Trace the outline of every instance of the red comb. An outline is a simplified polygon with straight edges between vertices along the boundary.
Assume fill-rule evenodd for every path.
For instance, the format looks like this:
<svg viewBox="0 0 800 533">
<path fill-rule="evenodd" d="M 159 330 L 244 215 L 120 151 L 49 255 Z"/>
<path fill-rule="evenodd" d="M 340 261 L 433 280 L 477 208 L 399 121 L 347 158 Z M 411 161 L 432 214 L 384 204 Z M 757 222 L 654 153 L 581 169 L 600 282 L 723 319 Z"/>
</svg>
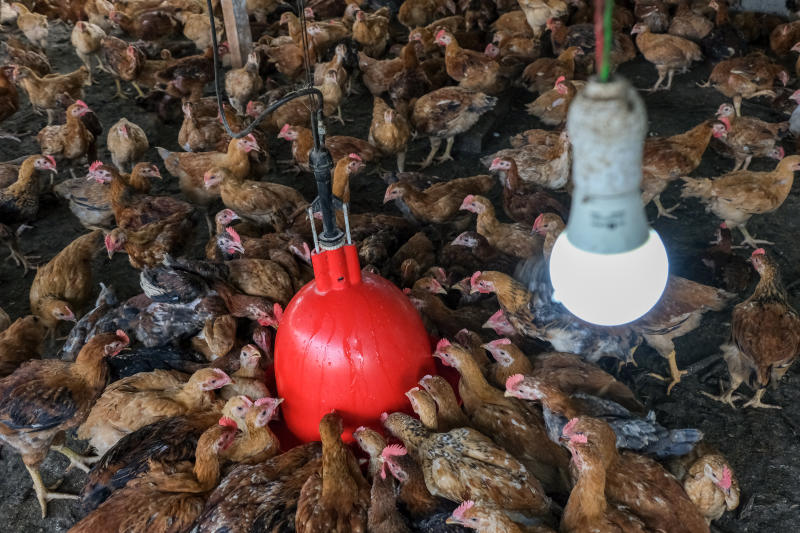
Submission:
<svg viewBox="0 0 800 533">
<path fill-rule="evenodd" d="M 502 158 L 498 157 L 497 157 L 492 160 L 491 166 L 493 166 L 498 163 L 502 161 Z"/>
<path fill-rule="evenodd" d="M 727 117 L 720 117 L 719 120 L 721 122 L 725 125 L 727 131 L 731 129 L 731 123 L 729 118 Z"/>
<path fill-rule="evenodd" d="M 273 308 L 273 312 L 276 322 L 280 322 L 282 318 L 283 314 L 283 309 L 279 303 L 274 303 Z"/>
<path fill-rule="evenodd" d="M 559 85 L 560 83 L 565 81 L 566 79 L 564 75 L 558 77 L 555 83 L 555 85 Z"/>
<path fill-rule="evenodd" d="M 570 436 L 570 443 L 584 444 L 588 443 L 588 439 L 586 435 L 582 434 L 575 434 Z"/>
<path fill-rule="evenodd" d="M 215 368 L 214 370 L 214 374 L 221 378 L 225 378 L 230 379 L 228 375 L 222 370 L 218 368 Z"/>
<path fill-rule="evenodd" d="M 505 321 L 505 316 L 502 309 L 498 309 L 488 320 L 487 322 L 490 321 L 496 322 L 501 321 Z"/>
<path fill-rule="evenodd" d="M 506 390 L 512 390 L 524 380 L 524 374 L 516 374 L 511 376 L 507 379 L 505 384 Z"/>
<path fill-rule="evenodd" d="M 275 399 L 270 397 L 265 397 L 257 399 L 254 403 L 254 406 L 258 406 L 267 405 L 273 403 Z"/>
<path fill-rule="evenodd" d="M 570 436 L 578 422 L 578 418 L 573 418 L 566 424 L 562 430 L 562 435 L 566 436 Z"/>
<path fill-rule="evenodd" d="M 279 133 L 279 137 L 283 135 L 291 129 L 291 125 L 287 123 L 281 129 Z"/>
<path fill-rule="evenodd" d="M 54 157 L 50 155 L 45 155 L 47 156 L 43 156 L 55 167 L 56 165 L 56 161 Z"/>
<path fill-rule="evenodd" d="M 511 340 L 507 338 L 503 337 L 505 338 L 500 338 L 490 342 L 489 344 L 493 346 L 505 345 L 509 345 L 512 344 Z"/>
<path fill-rule="evenodd" d="M 438 40 L 441 36 L 445 34 L 445 30 L 443 29 L 442 29 L 437 32 L 435 39 Z"/>
<path fill-rule="evenodd" d="M 723 466 L 722 475 L 719 482 L 720 487 L 727 490 L 731 488 L 732 480 L 732 472 L 727 466 Z"/>
<path fill-rule="evenodd" d="M 482 273 L 481 271 L 476 271 L 470 278 L 470 283 L 473 288 L 476 284 L 477 284 L 478 280 Z"/>
<path fill-rule="evenodd" d="M 539 215 L 538 215 L 534 222 L 533 228 L 538 228 L 543 219 L 543 213 Z"/>
<path fill-rule="evenodd" d="M 348 157 L 351 159 L 358 161 L 362 161 L 362 159 L 358 154 L 354 153 L 350 153 Z"/>
<path fill-rule="evenodd" d="M 405 447 L 399 444 L 393 444 L 385 447 L 381 453 L 381 457 L 385 459 L 390 458 L 388 457 L 402 456 L 407 454 L 407 451 Z"/>
<path fill-rule="evenodd" d="M 766 252 L 764 248 L 758 248 L 752 252 L 751 256 L 762 255 L 766 255 Z"/>
<path fill-rule="evenodd" d="M 385 423 L 389 416 L 390 415 L 386 412 L 383 412 L 380 417 L 381 422 L 384 423 Z"/>
<path fill-rule="evenodd" d="M 727 229 L 727 224 L 724 222 L 723 221 L 720 225 L 720 228 L 725 229 Z"/>
<path fill-rule="evenodd" d="M 438 342 L 436 346 L 435 352 L 440 352 L 447 348 L 449 346 L 451 346 L 451 342 L 447 339 L 443 338 L 438 341 Z"/>
<path fill-rule="evenodd" d="M 465 518 L 465 512 L 470 509 L 475 505 L 473 500 L 467 500 L 460 504 L 452 513 L 452 517 L 457 519 L 461 519 Z"/>
<path fill-rule="evenodd" d="M 241 238 L 238 233 L 235 229 L 231 227 L 226 227 L 226 231 L 236 242 L 241 244 Z"/>
<path fill-rule="evenodd" d="M 88 105 L 83 101 L 79 99 L 75 101 L 75 104 L 82 107 L 87 107 L 88 109 Z"/>
<path fill-rule="evenodd" d="M 89 167 L 90 172 L 92 172 L 96 170 L 104 164 L 102 162 L 98 160 L 98 161 L 93 162 Z"/>
<path fill-rule="evenodd" d="M 218 422 L 219 425 L 225 427 L 233 429 L 238 429 L 238 425 L 237 424 L 232 418 L 228 417 L 221 417 Z"/>
<path fill-rule="evenodd" d="M 115 333 L 117 337 L 122 338 L 126 344 L 129 344 L 130 340 L 128 336 L 123 330 L 119 329 L 115 332 Z"/>
</svg>

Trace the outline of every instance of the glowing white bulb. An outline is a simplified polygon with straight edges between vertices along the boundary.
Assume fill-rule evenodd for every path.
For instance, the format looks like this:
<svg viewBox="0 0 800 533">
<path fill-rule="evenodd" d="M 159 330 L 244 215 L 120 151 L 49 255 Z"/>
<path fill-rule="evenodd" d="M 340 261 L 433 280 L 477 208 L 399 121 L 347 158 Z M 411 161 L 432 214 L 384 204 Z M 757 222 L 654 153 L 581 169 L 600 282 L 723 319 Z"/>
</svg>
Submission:
<svg viewBox="0 0 800 533">
<path fill-rule="evenodd" d="M 644 315 L 658 302 L 665 288 L 668 276 L 668 263 L 666 251 L 658 234 L 652 228 L 645 243 L 630 251 L 612 254 L 592 253 L 576 247 L 569 239 L 566 230 L 561 234 L 554 245 L 550 260 L 550 273 L 555 299 L 559 301 L 573 314 L 584 321 L 605 326 L 617 325 L 630 322 Z"/>
</svg>

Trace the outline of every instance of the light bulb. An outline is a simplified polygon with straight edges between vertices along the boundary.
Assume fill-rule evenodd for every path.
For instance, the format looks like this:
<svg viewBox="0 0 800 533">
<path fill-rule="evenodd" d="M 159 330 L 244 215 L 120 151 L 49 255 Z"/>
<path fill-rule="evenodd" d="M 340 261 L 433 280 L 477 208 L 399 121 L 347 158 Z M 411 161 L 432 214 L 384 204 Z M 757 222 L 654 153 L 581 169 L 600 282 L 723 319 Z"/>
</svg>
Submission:
<svg viewBox="0 0 800 533">
<path fill-rule="evenodd" d="M 594 253 L 578 248 L 571 242 L 567 230 L 561 234 L 554 245 L 550 261 L 550 275 L 554 291 L 553 298 L 563 304 L 571 313 L 585 321 L 604 326 L 618 325 L 633 321 L 648 312 L 659 299 L 666 285 L 668 274 L 668 264 L 666 251 L 658 234 L 652 228 L 645 243 L 630 251 L 612 254 Z"/>
<path fill-rule="evenodd" d="M 647 122 L 644 105 L 636 90 L 621 78 L 615 78 L 605 84 L 591 80 L 573 101 L 568 113 L 567 128 L 573 151 L 572 177 L 574 186 L 569 220 L 566 228 L 556 241 L 550 259 L 550 275 L 555 297 L 576 317 L 591 323 L 606 326 L 628 323 L 642 316 L 657 303 L 666 285 L 668 276 L 668 261 L 666 251 L 658 234 L 649 227 L 641 200 L 642 154 Z"/>
</svg>

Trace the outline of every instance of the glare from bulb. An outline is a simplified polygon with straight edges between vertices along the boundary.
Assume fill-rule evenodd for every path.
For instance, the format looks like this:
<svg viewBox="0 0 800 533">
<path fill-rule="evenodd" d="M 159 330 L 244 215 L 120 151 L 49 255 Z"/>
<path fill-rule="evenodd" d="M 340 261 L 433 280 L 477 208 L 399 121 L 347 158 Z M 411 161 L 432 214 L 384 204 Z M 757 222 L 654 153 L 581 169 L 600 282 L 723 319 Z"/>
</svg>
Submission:
<svg viewBox="0 0 800 533">
<path fill-rule="evenodd" d="M 668 259 L 662 240 L 654 230 L 650 229 L 648 239 L 640 246 L 627 252 L 615 254 L 603 254 L 588 252 L 576 247 L 568 238 L 567 230 L 563 231 L 554 245 L 550 259 L 550 275 L 554 291 L 553 298 L 561 302 L 572 314 L 584 321 L 603 326 L 621 325 L 632 321 L 644 315 L 658 302 L 666 286 L 668 275 Z"/>
</svg>

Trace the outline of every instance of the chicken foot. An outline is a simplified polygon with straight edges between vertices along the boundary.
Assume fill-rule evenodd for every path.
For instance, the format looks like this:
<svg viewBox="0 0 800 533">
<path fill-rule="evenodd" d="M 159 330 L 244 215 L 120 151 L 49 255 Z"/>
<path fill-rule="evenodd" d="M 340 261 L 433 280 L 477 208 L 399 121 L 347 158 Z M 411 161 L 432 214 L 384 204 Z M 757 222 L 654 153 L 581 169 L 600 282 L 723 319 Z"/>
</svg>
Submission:
<svg viewBox="0 0 800 533">
<path fill-rule="evenodd" d="M 420 170 L 428 167 L 431 163 L 435 155 L 438 151 L 441 145 L 442 139 L 438 137 L 430 137 L 431 150 L 425 160 L 417 164 L 420 166 Z"/>
<path fill-rule="evenodd" d="M 761 399 L 766 389 L 767 388 L 759 388 L 751 399 L 742 405 L 742 407 L 766 408 L 775 409 L 782 409 L 782 407 L 778 405 L 768 404 L 762 402 Z"/>
<path fill-rule="evenodd" d="M 680 207 L 681 203 L 679 202 L 670 208 L 664 208 L 660 200 L 660 195 L 656 195 L 653 199 L 653 202 L 657 209 L 657 218 L 662 216 L 673 219 L 677 219 L 678 218 L 670 213 Z"/>
<path fill-rule="evenodd" d="M 51 449 L 65 456 L 69 460 L 70 464 L 67 470 L 75 467 L 87 473 L 91 470 L 90 465 L 99 461 L 102 456 L 92 457 L 83 456 L 63 445 L 51 446 Z"/>
<path fill-rule="evenodd" d="M 135 81 L 131 81 L 131 84 L 137 92 L 139 96 L 139 97 L 143 98 L 147 97 L 140 87 Z"/>
<path fill-rule="evenodd" d="M 454 144 L 455 136 L 447 138 L 446 146 L 444 154 L 436 160 L 441 163 L 447 161 L 453 160 L 451 153 L 452 148 Z"/>
<path fill-rule="evenodd" d="M 649 373 L 648 375 L 662 381 L 671 381 L 667 388 L 667 396 L 671 393 L 672 388 L 677 384 L 681 382 L 681 376 L 689 374 L 688 370 L 680 370 L 677 365 L 675 349 L 673 349 L 666 357 L 669 363 L 670 375 L 671 379 L 656 373 Z"/>
<path fill-rule="evenodd" d="M 665 73 L 665 68 L 657 66 L 658 78 L 656 82 L 652 88 L 645 91 L 648 92 L 655 92 L 659 90 L 659 88 L 665 77 L 668 77 L 668 81 L 666 86 L 660 90 L 669 90 L 671 87 L 672 81 L 674 74 L 674 69 L 668 69 Z"/>
<path fill-rule="evenodd" d="M 739 229 L 744 237 L 744 239 L 742 242 L 743 245 L 748 245 L 754 248 L 758 248 L 758 244 L 772 245 L 775 243 L 771 241 L 756 239 L 752 237 L 744 225 L 740 225 Z"/>
<path fill-rule="evenodd" d="M 114 95 L 114 98 L 127 99 L 129 98 L 123 93 L 120 81 L 117 77 L 116 79 L 115 77 L 116 91 Z"/>
<path fill-rule="evenodd" d="M 53 500 L 60 499 L 79 500 L 80 496 L 78 495 L 65 493 L 53 492 L 47 489 L 44 485 L 38 467 L 30 466 L 26 464 L 26 468 L 33 481 L 34 487 L 42 512 L 42 518 L 46 518 L 47 508 L 47 502 Z"/>
</svg>

